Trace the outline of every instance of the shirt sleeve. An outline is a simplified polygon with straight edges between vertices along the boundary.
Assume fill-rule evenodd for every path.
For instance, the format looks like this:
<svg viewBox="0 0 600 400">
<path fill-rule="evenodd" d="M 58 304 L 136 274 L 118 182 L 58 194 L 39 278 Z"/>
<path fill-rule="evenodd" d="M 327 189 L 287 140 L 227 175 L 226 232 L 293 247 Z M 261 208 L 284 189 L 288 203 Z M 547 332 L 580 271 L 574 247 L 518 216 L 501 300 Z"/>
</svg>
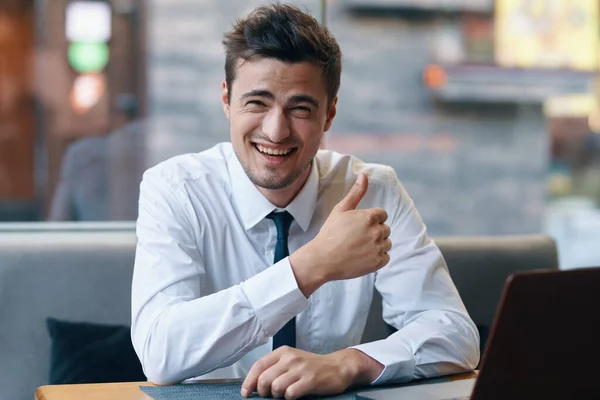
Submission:
<svg viewBox="0 0 600 400">
<path fill-rule="evenodd" d="M 196 237 L 199 233 L 192 222 L 195 214 L 190 204 L 185 202 L 185 195 L 168 183 L 154 170 L 145 173 L 140 188 L 139 212 L 136 229 L 138 238 L 132 286 L 132 341 L 145 373 L 150 381 L 160 384 L 176 383 L 233 364 L 251 350 L 265 343 L 290 319 L 308 306 L 308 301 L 299 289 L 288 259 L 284 259 L 244 282 L 213 294 L 203 293 L 202 288 L 207 273 Z"/>
<path fill-rule="evenodd" d="M 398 180 L 394 171 L 390 169 L 390 193 L 386 197 L 390 202 L 388 208 L 392 247 L 389 264 L 376 273 L 375 284 L 383 299 L 383 319 L 398 330 L 384 340 L 363 344 L 355 347 L 384 365 L 384 370 L 372 384 L 381 384 L 456 373 L 474 369 L 479 361 L 479 336 L 475 325 L 469 316 L 450 276 L 441 252 L 436 245 L 427 235 L 426 228 L 415 208 L 414 204 Z"/>
</svg>

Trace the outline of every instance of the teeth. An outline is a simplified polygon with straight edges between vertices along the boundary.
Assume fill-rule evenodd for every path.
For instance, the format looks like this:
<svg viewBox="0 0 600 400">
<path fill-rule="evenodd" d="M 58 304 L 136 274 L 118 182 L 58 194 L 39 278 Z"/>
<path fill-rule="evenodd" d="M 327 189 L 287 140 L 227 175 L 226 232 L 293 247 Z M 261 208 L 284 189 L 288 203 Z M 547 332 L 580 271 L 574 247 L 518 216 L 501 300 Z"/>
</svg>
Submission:
<svg viewBox="0 0 600 400">
<path fill-rule="evenodd" d="M 273 155 L 285 155 L 291 152 L 291 149 L 276 149 L 264 147 L 260 145 L 256 144 L 257 149 L 261 152 L 266 154 Z"/>
</svg>

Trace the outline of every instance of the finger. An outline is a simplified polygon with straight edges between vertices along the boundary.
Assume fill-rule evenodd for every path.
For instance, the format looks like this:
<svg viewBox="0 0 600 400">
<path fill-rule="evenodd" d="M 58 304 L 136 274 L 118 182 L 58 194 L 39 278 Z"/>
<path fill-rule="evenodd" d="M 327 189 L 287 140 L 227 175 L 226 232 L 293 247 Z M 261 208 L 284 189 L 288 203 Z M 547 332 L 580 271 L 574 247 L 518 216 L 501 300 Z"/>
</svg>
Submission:
<svg viewBox="0 0 600 400">
<path fill-rule="evenodd" d="M 278 362 L 280 357 L 280 352 L 272 352 L 255 362 L 251 368 L 242 384 L 241 394 L 243 397 L 247 397 L 257 390 L 257 384 L 259 376 L 266 370 Z"/>
<path fill-rule="evenodd" d="M 385 239 L 382 244 L 380 250 L 383 254 L 387 253 L 391 250 L 392 246 L 392 243 L 390 239 L 388 238 L 389 239 Z"/>
<path fill-rule="evenodd" d="M 299 376 L 289 371 L 280 375 L 275 379 L 273 381 L 271 385 L 271 391 L 272 397 L 277 398 L 281 398 L 285 396 L 286 391 L 288 387 L 299 380 Z"/>
<path fill-rule="evenodd" d="M 257 384 L 257 391 L 260 396 L 264 398 L 271 396 L 272 392 L 272 385 L 273 381 L 279 377 L 287 372 L 287 367 L 284 363 L 280 361 L 266 370 L 258 377 Z M 280 393 L 284 394 L 285 390 Z"/>
<path fill-rule="evenodd" d="M 382 224 L 381 227 L 382 234 L 382 238 L 383 240 L 388 239 L 391 234 L 391 228 L 386 224 Z"/>
<path fill-rule="evenodd" d="M 385 253 L 381 255 L 380 258 L 379 268 L 382 268 L 389 263 L 390 259 L 390 255 L 387 253 Z"/>
<path fill-rule="evenodd" d="M 356 181 L 345 198 L 340 201 L 334 208 L 338 211 L 347 211 L 356 209 L 359 203 L 366 193 L 368 188 L 368 178 L 364 173 L 360 173 L 358 176 Z"/>
<path fill-rule="evenodd" d="M 285 392 L 285 400 L 294 400 L 304 396 L 310 394 L 311 389 L 311 385 L 309 380 L 304 379 L 300 379 L 288 387 Z"/>
<path fill-rule="evenodd" d="M 382 224 L 387 220 L 388 216 L 387 212 L 384 209 L 380 208 L 374 208 L 368 210 L 369 216 L 372 223 Z"/>
</svg>

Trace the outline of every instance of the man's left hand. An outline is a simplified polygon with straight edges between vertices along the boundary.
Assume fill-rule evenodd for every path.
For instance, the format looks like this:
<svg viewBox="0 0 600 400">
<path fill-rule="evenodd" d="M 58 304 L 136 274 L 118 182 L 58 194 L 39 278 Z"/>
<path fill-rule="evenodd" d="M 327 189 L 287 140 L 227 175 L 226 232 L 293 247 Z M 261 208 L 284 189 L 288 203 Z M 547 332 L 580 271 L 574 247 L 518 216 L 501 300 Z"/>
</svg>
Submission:
<svg viewBox="0 0 600 400">
<path fill-rule="evenodd" d="M 351 386 L 369 384 L 379 376 L 383 369 L 383 365 L 360 351 L 353 349 L 346 349 L 325 355 L 320 355 L 289 347 L 283 346 L 270 353 L 259 360 L 253 365 L 242 385 L 242 397 L 249 397 L 253 392 L 257 392 L 262 397 L 285 398 L 289 400 L 296 399 L 306 395 L 333 395 L 341 393 Z"/>
</svg>

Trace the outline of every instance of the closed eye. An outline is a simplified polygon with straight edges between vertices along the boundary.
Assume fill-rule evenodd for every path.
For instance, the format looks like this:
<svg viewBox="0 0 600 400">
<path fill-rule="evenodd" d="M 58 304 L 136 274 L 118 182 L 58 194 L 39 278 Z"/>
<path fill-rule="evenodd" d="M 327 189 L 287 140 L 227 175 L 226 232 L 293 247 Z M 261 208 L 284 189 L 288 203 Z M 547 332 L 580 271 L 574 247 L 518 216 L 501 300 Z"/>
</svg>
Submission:
<svg viewBox="0 0 600 400">
<path fill-rule="evenodd" d="M 293 115 L 299 118 L 308 118 L 312 113 L 312 109 L 308 107 L 304 106 L 296 106 L 291 109 Z"/>
<path fill-rule="evenodd" d="M 266 106 L 262 101 L 258 100 L 251 100 L 246 103 L 246 106 L 251 105 L 262 106 Z"/>
<path fill-rule="evenodd" d="M 293 109 L 296 110 L 304 111 L 308 112 L 312 112 L 312 111 L 309 107 L 302 106 L 298 106 L 293 108 Z"/>
</svg>

